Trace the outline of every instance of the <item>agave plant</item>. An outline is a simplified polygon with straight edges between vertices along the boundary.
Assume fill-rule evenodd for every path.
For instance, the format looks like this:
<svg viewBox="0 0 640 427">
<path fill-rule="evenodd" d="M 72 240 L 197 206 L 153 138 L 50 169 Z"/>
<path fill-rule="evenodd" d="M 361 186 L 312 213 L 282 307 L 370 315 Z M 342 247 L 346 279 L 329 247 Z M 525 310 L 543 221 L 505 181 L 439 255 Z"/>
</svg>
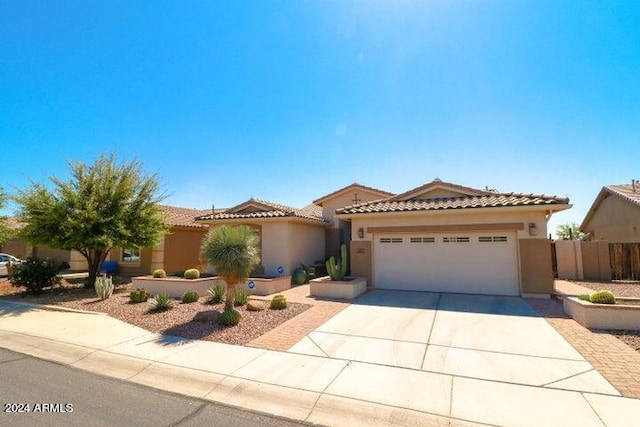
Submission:
<svg viewBox="0 0 640 427">
<path fill-rule="evenodd" d="M 96 278 L 95 289 L 97 296 L 102 300 L 109 298 L 112 294 L 114 290 L 114 286 L 111 277 L 107 277 L 103 275 Z"/>
</svg>

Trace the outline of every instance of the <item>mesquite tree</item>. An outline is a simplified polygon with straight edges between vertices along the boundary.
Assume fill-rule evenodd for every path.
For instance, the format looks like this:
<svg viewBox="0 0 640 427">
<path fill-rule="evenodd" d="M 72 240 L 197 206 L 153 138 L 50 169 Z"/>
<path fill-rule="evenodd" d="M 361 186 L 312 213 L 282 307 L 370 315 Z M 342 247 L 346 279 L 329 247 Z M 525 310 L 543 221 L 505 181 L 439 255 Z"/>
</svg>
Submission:
<svg viewBox="0 0 640 427">
<path fill-rule="evenodd" d="M 87 259 L 89 274 L 87 287 L 94 287 L 99 267 L 113 248 L 147 247 L 156 245 L 168 229 L 159 203 L 163 198 L 160 194 L 160 185 L 156 175 L 145 175 L 141 161 L 118 162 L 114 154 L 102 156 L 91 165 L 78 162 L 69 162 L 70 178 L 67 182 L 52 176 L 52 190 L 39 183 L 33 183 L 30 188 L 19 191 L 15 198 L 19 206 L 18 219 L 26 224 L 20 233 L 22 238 L 33 244 L 43 244 L 56 248 L 77 251 Z"/>
</svg>

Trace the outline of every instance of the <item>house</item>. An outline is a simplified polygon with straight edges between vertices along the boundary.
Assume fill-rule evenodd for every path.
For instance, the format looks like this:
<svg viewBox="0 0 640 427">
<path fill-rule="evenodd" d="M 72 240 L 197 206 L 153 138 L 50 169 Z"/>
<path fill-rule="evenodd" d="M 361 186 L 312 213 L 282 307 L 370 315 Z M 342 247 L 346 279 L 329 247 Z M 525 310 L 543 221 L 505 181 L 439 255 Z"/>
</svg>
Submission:
<svg viewBox="0 0 640 427">
<path fill-rule="evenodd" d="M 177 272 L 200 266 L 204 268 L 203 263 L 200 259 L 200 250 L 202 239 L 207 231 L 207 225 L 194 221 L 195 217 L 210 213 L 211 210 L 194 209 L 163 205 L 161 207 L 165 215 L 167 223 L 170 227 L 169 233 L 165 235 L 161 243 L 155 247 L 137 248 L 112 248 L 107 260 L 118 261 L 118 274 L 130 276 L 151 274 L 155 269 L 163 268 L 168 273 Z M 87 266 L 85 258 L 75 251 L 71 251 L 71 270 L 86 270 Z"/>
<path fill-rule="evenodd" d="M 331 226 L 330 222 L 322 216 L 322 208 L 316 204 L 311 204 L 301 209 L 267 201 L 252 198 L 242 203 L 220 212 L 211 213 L 197 217 L 196 223 L 212 227 L 220 225 L 249 225 L 255 229 L 260 241 L 261 269 L 266 276 L 290 275 L 295 268 L 299 267 L 301 263 L 310 264 L 325 260 L 325 230 Z"/>
<path fill-rule="evenodd" d="M 48 258 L 57 260 L 61 262 L 69 262 L 71 257 L 71 251 L 52 248 L 45 245 L 32 245 L 17 237 L 9 240 L 4 245 L 0 245 L 0 252 L 7 253 L 21 259 L 25 259 L 29 256 L 35 256 L 41 258 Z M 22 223 L 15 218 L 11 217 L 7 219 L 7 226 L 17 232 L 24 227 L 24 223 Z"/>
<path fill-rule="evenodd" d="M 554 196 L 508 193 L 470 188 L 436 179 L 431 182 L 400 194 L 381 199 L 356 203 L 335 209 L 334 218 L 351 223 L 351 274 L 366 277 L 370 287 L 385 289 L 504 295 L 519 295 L 550 294 L 553 290 L 550 242 L 547 238 L 547 222 L 553 213 L 571 208 L 568 199 Z"/>
<path fill-rule="evenodd" d="M 589 233 L 591 241 L 603 241 L 615 243 L 633 243 L 640 242 L 640 181 L 632 180 L 631 184 L 609 185 L 602 188 L 585 217 L 580 227 L 580 232 Z"/>
</svg>

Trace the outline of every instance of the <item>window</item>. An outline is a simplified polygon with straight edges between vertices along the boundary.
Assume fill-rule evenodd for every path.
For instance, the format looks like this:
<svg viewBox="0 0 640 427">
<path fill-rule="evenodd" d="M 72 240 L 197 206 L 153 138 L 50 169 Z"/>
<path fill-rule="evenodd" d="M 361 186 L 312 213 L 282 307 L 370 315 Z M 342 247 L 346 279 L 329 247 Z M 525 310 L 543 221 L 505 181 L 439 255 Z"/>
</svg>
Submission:
<svg viewBox="0 0 640 427">
<path fill-rule="evenodd" d="M 411 243 L 435 243 L 435 238 L 433 237 L 413 237 L 409 239 Z"/>
<path fill-rule="evenodd" d="M 121 262 L 126 263 L 139 263 L 140 261 L 140 249 L 138 248 L 122 248 Z"/>
<path fill-rule="evenodd" d="M 477 240 L 481 243 L 502 242 L 507 242 L 507 236 L 480 236 Z"/>
<path fill-rule="evenodd" d="M 470 242 L 470 238 L 468 237 L 444 237 L 443 239 L 443 243 L 468 243 Z"/>
<path fill-rule="evenodd" d="M 403 242 L 403 238 L 395 237 L 391 237 L 393 238 L 380 238 L 380 243 L 401 243 Z"/>
</svg>

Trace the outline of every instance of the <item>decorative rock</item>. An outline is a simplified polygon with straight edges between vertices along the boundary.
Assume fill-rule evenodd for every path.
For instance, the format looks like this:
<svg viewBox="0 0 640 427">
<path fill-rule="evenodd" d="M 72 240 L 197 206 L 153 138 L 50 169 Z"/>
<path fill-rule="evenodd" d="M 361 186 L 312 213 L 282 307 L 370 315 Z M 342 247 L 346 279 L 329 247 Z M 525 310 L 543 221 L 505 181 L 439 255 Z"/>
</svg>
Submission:
<svg viewBox="0 0 640 427">
<path fill-rule="evenodd" d="M 251 300 L 247 303 L 246 310 L 249 311 L 261 311 L 265 309 L 265 305 L 264 302 L 257 300 Z"/>
<path fill-rule="evenodd" d="M 214 310 L 209 310 L 207 311 L 197 312 L 192 321 L 197 322 L 216 322 L 218 317 L 220 314 L 218 311 Z"/>
</svg>

